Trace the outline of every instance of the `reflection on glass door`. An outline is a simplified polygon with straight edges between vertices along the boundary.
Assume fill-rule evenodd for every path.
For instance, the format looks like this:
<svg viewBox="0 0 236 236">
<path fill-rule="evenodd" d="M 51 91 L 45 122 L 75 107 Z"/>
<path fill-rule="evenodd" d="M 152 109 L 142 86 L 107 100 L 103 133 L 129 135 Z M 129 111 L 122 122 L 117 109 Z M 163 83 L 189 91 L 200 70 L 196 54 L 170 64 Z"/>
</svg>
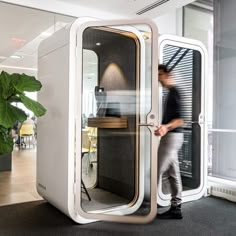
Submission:
<svg viewBox="0 0 236 236">
<path fill-rule="evenodd" d="M 98 58 L 96 53 L 91 50 L 83 49 L 83 77 L 82 86 L 83 90 L 82 101 L 82 125 L 81 123 L 82 131 L 82 176 L 84 187 L 83 186 L 84 193 L 88 198 L 88 194 L 87 189 L 90 189 L 96 187 L 97 181 L 97 128 L 93 127 L 88 127 L 88 119 L 96 116 L 96 104 L 94 90 L 98 83 Z"/>
<path fill-rule="evenodd" d="M 75 204 L 77 216 L 86 219 L 101 219 L 109 221 L 142 223 L 151 221 L 156 216 L 156 208 L 157 168 L 157 161 L 156 157 L 158 142 L 154 135 L 154 125 L 158 120 L 157 105 L 157 64 L 153 62 L 157 62 L 157 32 L 156 27 L 151 21 L 146 25 L 135 22 L 135 27 L 124 22 L 120 25 L 103 26 L 102 22 L 98 21 L 94 27 L 95 22 L 90 22 L 77 34 L 77 67 L 83 69 L 83 73 L 78 76 L 79 85 L 77 86 L 83 99 L 78 101 L 78 109 L 81 115 L 81 123 L 76 126 L 76 140 L 77 150 L 75 162 L 76 170 L 75 174 L 76 184 Z M 92 75 L 97 73 L 96 79 L 87 87 L 88 83 L 86 74 Z M 87 54 L 88 52 L 93 58 L 96 54 L 96 73 L 90 65 L 94 62 Z M 150 204 L 143 207 L 144 195 Z M 90 185 L 90 178 L 96 175 L 96 180 Z M 87 98 L 86 89 L 91 97 Z M 94 112 L 90 115 L 90 110 Z"/>
<path fill-rule="evenodd" d="M 136 36 L 132 34 L 125 36 L 119 32 L 110 31 L 102 27 L 92 27 L 86 29 L 83 34 L 83 98 L 82 107 L 83 119 L 85 120 L 82 131 L 82 205 L 83 210 L 87 212 L 107 209 L 128 204 L 136 199 L 138 188 L 135 179 L 137 174 L 135 167 L 137 161 L 139 133 L 137 131 L 137 126 L 139 117 L 138 98 L 135 90 L 139 88 L 139 77 L 137 73 L 138 68 L 136 55 L 139 53 L 139 46 L 135 40 Z M 121 52 L 121 48 L 126 49 Z"/>
<path fill-rule="evenodd" d="M 158 118 L 156 105 L 157 99 L 158 47 L 157 41 L 158 37 L 156 26 L 152 21 L 144 20 L 103 21 L 86 18 L 78 18 L 75 22 L 60 31 L 40 46 L 40 60 L 41 76 L 47 83 L 43 96 L 47 101 L 49 112 L 41 126 L 42 130 L 41 136 L 48 139 L 41 139 L 41 156 L 39 166 L 40 178 L 37 185 L 41 194 L 53 204 L 75 221 L 83 224 L 100 220 L 130 223 L 148 223 L 156 216 L 157 160 L 156 156 L 158 141 L 154 136 L 154 124 L 157 124 Z M 144 179 L 148 179 L 149 195 L 149 206 L 141 210 L 145 192 Z M 50 143 L 54 145 L 48 149 L 43 148 Z M 146 53 L 146 45 L 148 45 L 151 53 Z M 55 131 L 58 142 L 52 142 L 55 138 Z M 149 171 L 144 173 L 144 165 Z M 51 131 L 56 126 L 61 128 Z M 50 174 L 53 167 L 55 174 Z M 51 129 L 46 125 L 49 121 Z M 62 97 L 58 91 L 63 91 Z"/>
</svg>

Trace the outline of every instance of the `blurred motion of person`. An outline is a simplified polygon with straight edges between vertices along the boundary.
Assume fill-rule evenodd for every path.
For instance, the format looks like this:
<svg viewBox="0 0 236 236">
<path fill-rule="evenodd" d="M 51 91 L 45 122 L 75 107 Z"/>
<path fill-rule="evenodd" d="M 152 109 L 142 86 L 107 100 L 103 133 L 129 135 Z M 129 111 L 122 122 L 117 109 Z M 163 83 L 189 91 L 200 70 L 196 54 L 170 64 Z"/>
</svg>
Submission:
<svg viewBox="0 0 236 236">
<path fill-rule="evenodd" d="M 161 64 L 158 69 L 159 81 L 163 87 L 167 89 L 168 91 L 164 107 L 163 112 L 162 124 L 154 131 L 155 135 L 161 137 L 160 144 L 158 150 L 158 183 L 160 182 L 163 174 L 167 176 L 170 185 L 171 197 L 171 205 L 168 211 L 160 214 L 157 214 L 157 218 L 164 219 L 182 219 L 183 217 L 181 210 L 182 192 L 182 185 L 179 165 L 178 156 L 178 150 L 182 147 L 183 141 L 183 134 L 180 129 L 184 122 L 181 116 L 181 101 L 179 92 L 175 86 L 174 81 L 171 77 L 171 74 L 166 65 Z"/>
<path fill-rule="evenodd" d="M 20 144 L 20 139 L 19 132 L 21 125 L 21 124 L 18 120 L 14 125 L 12 129 L 12 137 L 15 141 L 15 144 L 18 145 Z"/>
</svg>

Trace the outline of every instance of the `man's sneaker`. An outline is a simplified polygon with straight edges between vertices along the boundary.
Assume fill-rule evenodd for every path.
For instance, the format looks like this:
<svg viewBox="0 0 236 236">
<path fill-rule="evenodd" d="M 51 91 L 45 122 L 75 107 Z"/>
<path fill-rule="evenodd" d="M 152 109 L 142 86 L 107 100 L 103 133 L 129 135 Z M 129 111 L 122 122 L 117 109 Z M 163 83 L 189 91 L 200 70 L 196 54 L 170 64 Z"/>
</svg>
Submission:
<svg viewBox="0 0 236 236">
<path fill-rule="evenodd" d="M 165 212 L 160 214 L 157 214 L 157 218 L 160 219 L 182 219 L 183 217 L 181 210 L 181 205 L 177 205 L 179 206 L 171 206 L 168 211 Z"/>
</svg>

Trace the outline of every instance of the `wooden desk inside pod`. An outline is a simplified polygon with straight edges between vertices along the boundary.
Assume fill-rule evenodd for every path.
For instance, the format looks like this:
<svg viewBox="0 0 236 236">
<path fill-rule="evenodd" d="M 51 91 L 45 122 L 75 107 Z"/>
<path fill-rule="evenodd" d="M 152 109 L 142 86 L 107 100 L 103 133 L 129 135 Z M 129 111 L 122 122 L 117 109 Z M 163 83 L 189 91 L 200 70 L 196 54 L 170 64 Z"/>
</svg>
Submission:
<svg viewBox="0 0 236 236">
<path fill-rule="evenodd" d="M 106 128 L 127 128 L 128 126 L 128 121 L 127 117 L 97 117 L 93 118 L 88 118 L 88 127 Z"/>
</svg>

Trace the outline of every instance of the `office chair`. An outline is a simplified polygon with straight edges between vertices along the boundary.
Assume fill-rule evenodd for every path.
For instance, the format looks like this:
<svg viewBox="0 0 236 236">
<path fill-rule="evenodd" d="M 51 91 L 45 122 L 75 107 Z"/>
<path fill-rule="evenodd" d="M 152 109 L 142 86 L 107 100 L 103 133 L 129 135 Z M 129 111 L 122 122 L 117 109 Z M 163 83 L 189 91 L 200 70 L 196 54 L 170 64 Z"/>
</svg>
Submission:
<svg viewBox="0 0 236 236">
<path fill-rule="evenodd" d="M 82 133 L 82 152 L 81 156 L 82 160 L 84 156 L 86 153 L 88 156 L 88 162 L 89 160 L 90 145 L 90 141 L 88 137 L 88 132 L 87 130 L 83 130 Z M 86 194 L 87 197 L 90 202 L 91 200 L 91 198 L 89 194 L 82 178 L 81 176 L 81 191 Z M 86 174 L 88 174 L 88 170 L 86 167 Z"/>
<path fill-rule="evenodd" d="M 91 167 L 91 168 L 93 167 L 93 163 L 97 163 L 97 159 L 95 154 L 97 153 L 97 128 L 88 128 L 89 132 L 88 134 L 90 142 L 89 151 L 89 157 L 88 166 L 89 164 L 88 168 Z M 91 160 L 94 159 L 96 160 Z"/>
<path fill-rule="evenodd" d="M 26 149 L 26 143 L 28 140 L 29 147 L 30 149 L 31 142 L 34 147 L 34 141 L 33 143 L 34 135 L 34 125 L 32 124 L 22 124 L 21 128 L 20 129 L 19 136 L 20 134 L 20 149 L 21 147 L 21 146 L 25 146 Z"/>
</svg>

